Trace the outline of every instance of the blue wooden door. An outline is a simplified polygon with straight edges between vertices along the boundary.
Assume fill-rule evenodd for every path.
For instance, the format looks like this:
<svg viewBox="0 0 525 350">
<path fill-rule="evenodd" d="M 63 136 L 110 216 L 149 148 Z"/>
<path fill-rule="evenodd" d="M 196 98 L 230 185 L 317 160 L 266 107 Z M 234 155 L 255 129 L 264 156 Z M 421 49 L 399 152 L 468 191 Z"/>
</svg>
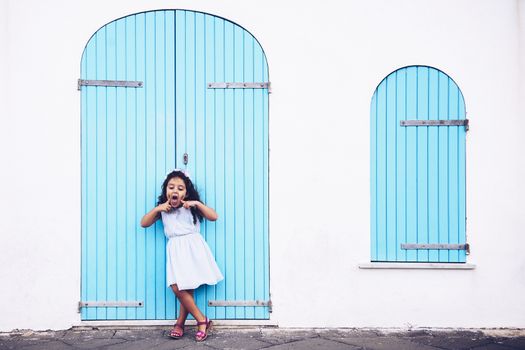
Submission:
<svg viewBox="0 0 525 350">
<path fill-rule="evenodd" d="M 465 187 L 465 104 L 461 91 L 451 78 L 439 70 L 425 66 L 413 66 L 400 69 L 390 74 L 379 84 L 372 98 L 371 111 L 371 261 L 441 262 L 465 262 L 467 249 L 465 232 L 466 218 Z"/>
<path fill-rule="evenodd" d="M 219 221 L 202 224 L 202 232 L 226 278 L 219 285 L 202 287 L 195 292 L 198 305 L 208 317 L 218 319 L 265 319 L 269 317 L 268 206 L 268 88 L 262 88 L 212 88 L 209 84 L 229 82 L 268 82 L 267 62 L 261 47 L 254 37 L 238 25 L 218 17 L 193 11 L 164 10 L 141 13 L 121 18 L 100 28 L 89 41 L 82 56 L 80 88 L 81 92 L 82 172 L 82 265 L 81 314 L 83 320 L 113 320 L 174 319 L 177 313 L 175 297 L 165 282 L 165 239 L 160 222 L 145 230 L 138 225 L 142 215 L 155 205 L 162 181 L 168 172 L 176 167 L 188 169 L 204 201 L 218 211 Z"/>
</svg>

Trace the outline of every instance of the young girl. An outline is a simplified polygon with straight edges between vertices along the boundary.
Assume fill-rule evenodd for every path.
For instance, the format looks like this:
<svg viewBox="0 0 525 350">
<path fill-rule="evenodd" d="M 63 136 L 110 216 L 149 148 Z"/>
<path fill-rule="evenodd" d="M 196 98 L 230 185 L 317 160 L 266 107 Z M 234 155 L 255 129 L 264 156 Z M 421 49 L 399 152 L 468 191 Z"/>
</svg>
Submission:
<svg viewBox="0 0 525 350">
<path fill-rule="evenodd" d="M 177 169 L 168 174 L 162 185 L 162 191 L 158 199 L 158 205 L 145 215 L 141 221 L 141 227 L 149 227 L 161 217 L 165 234 L 168 239 L 166 251 L 166 263 L 167 283 L 172 289 L 180 303 L 180 311 L 178 319 L 170 333 L 170 337 L 177 339 L 182 337 L 184 333 L 184 326 L 188 313 L 192 314 L 197 322 L 198 330 L 195 336 L 196 341 L 206 340 L 213 321 L 208 320 L 197 307 L 193 298 L 194 290 L 202 284 L 213 285 L 224 279 L 207 244 L 200 234 L 200 222 L 204 218 L 213 221 L 217 220 L 218 216 L 214 210 L 201 202 L 199 195 L 186 172 L 182 170 Z"/>
</svg>

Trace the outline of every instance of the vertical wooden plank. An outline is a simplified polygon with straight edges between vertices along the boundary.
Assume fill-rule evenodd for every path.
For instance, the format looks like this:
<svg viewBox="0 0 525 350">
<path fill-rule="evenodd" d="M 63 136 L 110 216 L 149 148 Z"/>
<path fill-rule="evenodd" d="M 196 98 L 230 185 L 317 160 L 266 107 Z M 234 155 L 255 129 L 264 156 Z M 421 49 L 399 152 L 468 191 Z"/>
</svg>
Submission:
<svg viewBox="0 0 525 350">
<path fill-rule="evenodd" d="M 82 224 L 81 234 L 81 300 L 87 300 L 88 294 L 88 244 L 90 237 L 88 233 L 89 222 L 88 213 L 88 176 L 88 156 L 89 150 L 87 121 L 89 108 L 88 107 L 89 100 L 88 99 L 87 89 L 81 89 L 81 154 L 81 193 L 82 197 L 81 201 L 82 205 L 81 212 L 81 226 Z M 81 79 L 87 79 L 88 75 L 88 48 L 92 40 L 86 46 L 83 52 L 81 62 Z M 87 320 L 87 309 L 81 309 L 81 320 Z"/>
<path fill-rule="evenodd" d="M 145 77 L 144 84 L 149 87 L 145 89 L 146 96 L 145 107 L 145 132 L 146 142 L 145 146 L 146 152 L 145 173 L 146 199 L 147 207 L 152 208 L 155 204 L 155 199 L 158 192 L 155 173 L 156 167 L 156 120 L 155 101 L 156 87 L 155 64 L 155 13 L 149 11 L 145 16 Z M 156 224 L 146 229 L 146 301 L 145 303 L 146 319 L 155 319 L 157 306 L 156 291 L 156 234 L 159 223 Z"/>
<path fill-rule="evenodd" d="M 417 137 L 417 194 L 417 243 L 428 243 L 428 133 L 429 126 L 416 127 Z M 428 67 L 417 67 L 417 119 L 422 120 L 429 120 L 428 109 Z M 428 261 L 428 250 L 418 250 L 418 261 Z"/>
<path fill-rule="evenodd" d="M 265 280 L 264 223 L 264 216 L 260 214 L 264 212 L 264 179 L 266 175 L 264 172 L 264 164 L 263 160 L 265 155 L 264 146 L 264 132 L 265 118 L 263 108 L 265 90 L 258 89 L 253 92 L 253 155 L 254 159 L 253 166 L 254 185 L 253 202 L 254 218 L 253 222 L 254 240 L 254 262 L 255 300 L 265 300 Z M 264 78 L 263 71 L 265 63 L 264 54 L 259 45 L 254 44 L 253 65 L 253 73 L 254 81 L 263 81 Z M 255 318 L 260 319 L 265 317 L 265 313 L 263 308 L 258 307 L 255 311 Z"/>
<path fill-rule="evenodd" d="M 194 49 L 194 69 L 193 73 L 194 87 L 194 120 L 193 145 L 195 154 L 194 159 L 194 178 L 199 187 L 199 191 L 201 198 L 205 199 L 207 192 L 205 185 L 205 165 L 207 155 L 205 151 L 205 132 L 206 114 L 205 103 L 206 82 L 205 75 L 206 71 L 205 58 L 204 25 L 204 14 L 200 13 L 193 13 Z M 204 236 L 206 232 L 202 232 Z"/>
<path fill-rule="evenodd" d="M 126 283 L 127 272 L 126 255 L 127 249 L 126 226 L 127 218 L 126 203 L 129 201 L 126 190 L 127 178 L 126 166 L 127 156 L 127 127 L 128 121 L 126 97 L 126 88 L 116 88 L 116 130 L 115 137 L 116 151 L 115 167 L 116 199 L 115 197 L 116 239 L 115 269 L 116 275 L 116 300 L 128 300 L 126 293 L 127 288 Z M 122 19 L 115 22 L 115 67 L 117 80 L 127 80 L 126 71 L 127 60 L 126 49 L 126 20 Z M 118 319 L 126 319 L 126 308 L 117 308 L 115 318 Z"/>
<path fill-rule="evenodd" d="M 449 182 L 449 237 L 449 243 L 459 243 L 458 196 L 459 189 L 458 166 L 459 161 L 458 154 L 458 146 L 459 142 L 458 135 L 458 131 L 459 127 L 455 126 L 448 126 L 449 140 L 449 152 L 448 156 L 449 168 L 448 176 Z M 449 118 L 454 120 L 458 119 L 459 90 L 453 81 L 449 78 Z M 450 250 L 449 254 L 450 262 L 459 262 L 459 255 L 457 250 Z"/>
<path fill-rule="evenodd" d="M 386 261 L 387 258 L 386 253 L 386 203 L 386 152 L 387 148 L 386 125 L 386 101 L 387 97 L 386 93 L 388 82 L 384 80 L 377 89 L 377 115 L 376 126 L 377 130 L 376 169 L 377 176 L 376 180 L 377 184 L 376 194 L 377 202 L 377 234 L 376 238 L 377 250 L 377 261 Z"/>
<path fill-rule="evenodd" d="M 125 197 L 126 219 L 125 232 L 123 236 L 126 243 L 126 257 L 125 261 L 126 271 L 126 300 L 138 300 L 136 287 L 137 283 L 137 238 L 140 218 L 137 212 L 137 193 L 136 189 L 137 183 L 137 97 L 138 93 L 143 93 L 143 89 L 126 89 L 126 108 L 125 112 L 126 116 L 126 182 Z M 126 80 L 137 80 L 136 49 L 136 16 L 128 16 L 125 20 L 125 32 L 126 36 L 125 41 L 126 60 L 125 77 Z M 137 308 L 126 308 L 126 319 L 137 319 Z"/>
<path fill-rule="evenodd" d="M 116 134 L 117 130 L 116 119 L 117 108 L 116 101 L 117 87 L 108 87 L 106 90 L 106 109 L 107 113 L 106 118 L 106 181 L 107 191 L 105 192 L 106 200 L 106 239 L 107 243 L 106 247 L 107 261 L 106 269 L 107 273 L 106 278 L 107 283 L 106 300 L 117 300 L 116 289 L 117 270 L 116 255 L 116 213 L 117 209 L 116 204 L 116 165 L 117 153 Z M 116 80 L 116 67 L 115 22 L 111 22 L 106 27 L 106 77 L 110 80 Z M 116 319 L 116 307 L 106 307 L 107 319 Z"/>
<path fill-rule="evenodd" d="M 418 202 L 417 185 L 418 154 L 417 131 L 415 127 L 411 127 L 406 129 L 406 185 L 406 208 L 407 226 L 406 243 L 417 243 L 418 218 L 417 213 Z M 406 70 L 407 74 L 406 81 L 406 90 L 407 112 L 408 119 L 413 119 L 417 114 L 417 67 L 408 67 Z M 417 251 L 410 250 L 406 252 L 407 257 L 407 261 L 417 261 Z"/>
<path fill-rule="evenodd" d="M 193 13 L 194 49 L 194 103 L 195 107 L 193 139 L 194 155 L 194 180 L 196 184 L 202 200 L 206 203 L 207 190 L 206 185 L 206 167 L 205 167 L 207 155 L 206 150 L 206 137 L 205 133 L 206 117 L 206 108 L 205 95 L 206 91 L 205 68 L 205 55 L 204 51 L 205 47 L 204 36 L 204 15 L 201 13 Z M 198 307 L 208 315 L 207 296 L 207 286 L 201 286 L 195 295 L 195 299 Z M 205 219 L 201 225 L 201 233 L 209 246 L 207 231 L 207 223 Z"/>
<path fill-rule="evenodd" d="M 464 127 L 458 127 L 458 243 L 465 244 L 466 242 L 466 148 L 466 132 Z M 466 119 L 465 103 L 461 91 L 458 91 L 458 119 Z M 462 250 L 458 252 L 458 262 L 466 262 L 466 250 Z"/>
<path fill-rule="evenodd" d="M 225 154 L 224 158 L 225 162 L 225 195 L 226 199 L 225 203 L 226 245 L 226 253 L 225 270 L 226 276 L 229 277 L 225 279 L 226 289 L 226 300 L 236 300 L 237 297 L 235 288 L 237 279 L 235 266 L 236 267 L 235 241 L 236 237 L 235 226 L 235 180 L 235 160 L 234 156 L 235 148 L 234 121 L 236 117 L 235 112 L 235 98 L 233 89 L 226 89 L 225 93 Z M 235 68 L 234 53 L 234 28 L 233 24 L 229 22 L 224 22 L 224 54 L 225 70 L 224 75 L 225 81 L 233 81 Z M 236 318 L 235 307 L 226 307 L 226 318 L 231 319 Z"/>
<path fill-rule="evenodd" d="M 439 174 L 438 178 L 439 196 L 438 200 L 439 204 L 439 218 L 438 222 L 439 238 L 439 243 L 449 243 L 449 216 L 448 207 L 449 199 L 448 162 L 448 151 L 449 147 L 448 140 L 448 127 L 438 128 L 439 147 L 438 153 L 438 168 Z M 449 79 L 445 74 L 439 73 L 439 111 L 438 113 L 439 119 L 447 120 L 449 117 L 449 109 L 448 105 L 449 101 L 448 97 L 449 91 Z M 439 262 L 449 262 L 449 252 L 446 250 L 439 250 Z"/>
<path fill-rule="evenodd" d="M 386 191 L 385 196 L 385 237 L 386 261 L 393 261 L 397 260 L 396 256 L 397 248 L 397 235 L 396 231 L 397 227 L 396 188 L 396 156 L 397 150 L 396 129 L 398 128 L 396 124 L 397 119 L 396 112 L 397 112 L 396 105 L 396 72 L 387 77 L 386 83 L 385 130 L 386 139 L 385 144 L 386 148 L 385 153 L 385 187 Z"/>
<path fill-rule="evenodd" d="M 269 301 L 270 295 L 270 285 L 269 283 L 270 279 L 269 275 L 270 273 L 269 268 L 270 264 L 269 259 L 269 181 L 268 177 L 269 171 L 269 129 L 268 131 L 269 125 L 268 112 L 269 100 L 268 102 L 269 93 L 268 89 L 263 89 L 263 135 L 263 158 L 262 156 L 264 178 L 263 179 L 264 198 L 263 215 L 263 225 L 264 233 L 263 248 L 265 261 L 263 266 L 264 268 L 264 276 L 265 286 L 264 291 L 265 299 Z M 268 72 L 268 65 L 265 56 L 263 56 L 263 81 L 269 81 Z M 269 307 L 264 307 L 265 318 L 269 318 Z"/>
<path fill-rule="evenodd" d="M 428 130 L 429 126 L 416 126 L 417 138 L 417 208 L 417 243 L 428 243 Z M 417 119 L 422 120 L 428 120 L 428 67 L 417 67 Z M 417 250 L 418 257 L 417 261 L 428 261 L 428 250 L 424 249 Z"/>
<path fill-rule="evenodd" d="M 244 283 L 246 300 L 255 300 L 255 267 L 254 218 L 255 214 L 254 209 L 254 191 L 255 186 L 254 179 L 254 111 L 254 89 L 246 89 L 244 92 L 243 110 L 244 120 L 243 137 L 244 141 L 244 172 L 245 184 L 243 192 L 244 198 L 243 197 L 244 206 L 243 215 L 245 219 L 244 225 L 245 239 L 244 251 L 245 253 L 245 274 Z M 254 48 L 255 44 L 252 36 L 243 30 L 244 51 L 243 56 L 244 65 L 243 80 L 249 82 L 254 81 Z M 245 318 L 252 319 L 255 317 L 255 307 L 245 307 Z"/>
<path fill-rule="evenodd" d="M 182 10 L 176 10 L 175 13 L 175 106 L 176 110 L 175 115 L 175 138 L 176 142 L 175 157 L 175 168 L 184 168 L 183 160 L 183 156 L 186 151 L 186 90 L 185 86 L 186 82 L 185 78 L 186 74 L 186 57 L 185 53 L 186 39 L 186 11 Z M 177 311 L 180 306 L 179 303 L 176 303 Z"/>
<path fill-rule="evenodd" d="M 175 34 L 175 92 L 175 168 L 183 168 L 184 166 L 182 161 L 185 150 L 185 145 L 186 139 L 185 135 L 186 121 L 185 116 L 186 112 L 185 79 L 186 61 L 185 56 L 186 34 L 186 18 L 185 11 L 179 10 L 175 10 Z M 175 302 L 177 314 L 180 310 L 178 301 Z"/>
<path fill-rule="evenodd" d="M 176 142 L 177 146 L 176 151 L 176 166 L 179 168 L 184 168 L 183 160 L 183 156 L 186 151 L 186 88 L 186 41 L 186 11 L 180 10 L 175 11 L 175 44 L 176 48 L 175 63 L 175 76 L 176 88 L 175 92 L 176 114 Z"/>
<path fill-rule="evenodd" d="M 85 271 L 86 276 L 85 291 L 85 298 L 82 300 L 96 300 L 97 296 L 97 219 L 97 139 L 98 111 L 97 102 L 98 96 L 96 87 L 83 87 L 82 91 L 85 95 L 86 99 L 86 114 L 84 119 L 85 125 L 86 159 L 85 168 L 86 168 L 85 191 L 86 198 L 85 223 L 86 248 Z M 94 36 L 88 44 L 86 48 L 86 77 L 97 77 L 97 36 Z M 96 319 L 97 313 L 93 307 L 83 311 L 86 320 Z"/>
<path fill-rule="evenodd" d="M 154 129 L 155 167 L 152 171 L 154 192 L 152 198 L 154 201 L 160 193 L 161 185 L 167 172 L 166 145 L 166 98 L 165 94 L 166 90 L 166 83 L 165 78 L 166 74 L 165 53 L 165 11 L 154 11 L 154 27 L 153 29 L 154 41 L 153 45 L 154 59 L 153 65 L 154 69 L 154 82 L 153 107 L 155 122 Z M 155 308 L 155 319 L 166 319 L 166 305 L 165 301 L 166 279 L 165 275 L 166 267 L 166 242 L 161 221 L 157 221 L 155 228 L 155 252 L 154 261 L 155 259 L 154 279 L 155 291 L 154 295 L 156 303 Z"/>
<path fill-rule="evenodd" d="M 233 169 L 235 182 L 234 183 L 234 204 L 235 256 L 235 295 L 238 300 L 245 300 L 245 263 L 246 259 L 245 252 L 245 237 L 244 198 L 245 184 L 244 131 L 245 118 L 244 113 L 244 89 L 234 89 L 234 122 L 233 128 L 234 148 L 234 158 Z M 243 30 L 239 26 L 234 26 L 234 56 L 233 61 L 234 72 L 233 81 L 240 82 L 244 81 L 244 60 L 243 56 L 244 50 Z M 236 307 L 236 318 L 243 319 L 245 316 L 244 307 Z"/>
<path fill-rule="evenodd" d="M 438 230 L 439 211 L 438 192 L 438 183 L 439 179 L 438 164 L 438 151 L 439 147 L 438 140 L 438 131 L 440 127 L 429 127 L 428 130 L 428 214 L 428 243 L 439 243 Z M 428 84 L 429 88 L 428 99 L 428 110 L 429 119 L 438 119 L 438 104 L 439 100 L 438 95 L 438 76 L 439 72 L 435 69 L 429 69 L 429 79 Z M 439 250 L 429 250 L 428 255 L 428 260 L 432 262 L 439 261 Z"/>
<path fill-rule="evenodd" d="M 81 300 L 86 300 L 88 287 L 87 286 L 87 272 L 88 266 L 87 261 L 87 243 L 89 238 L 87 234 L 87 227 L 88 223 L 87 216 L 88 211 L 87 210 L 87 160 L 88 146 L 87 119 L 86 121 L 88 110 L 87 89 L 82 89 L 81 92 Z M 84 49 L 81 61 L 81 79 L 87 79 L 87 48 Z M 81 319 L 86 319 L 86 309 L 81 309 Z"/>
<path fill-rule="evenodd" d="M 107 111 L 106 107 L 107 103 L 107 88 L 103 87 L 97 87 L 97 127 L 96 132 L 97 136 L 96 155 L 97 161 L 96 190 L 96 235 L 97 253 L 96 257 L 97 265 L 97 287 L 96 300 L 107 300 L 107 204 L 107 200 L 106 196 L 107 190 L 107 156 Z M 98 79 L 107 79 L 106 68 L 106 29 L 105 27 L 97 32 L 97 51 L 96 49 L 97 70 L 96 75 Z M 106 319 L 106 308 L 97 308 L 97 319 L 103 320 Z"/>
<path fill-rule="evenodd" d="M 226 112 L 226 98 L 224 89 L 212 89 L 213 91 L 215 122 L 214 133 L 215 140 L 214 149 L 215 166 L 214 171 L 216 194 L 216 210 L 219 216 L 219 219 L 216 224 L 216 232 L 217 238 L 215 256 L 218 265 L 226 279 L 217 285 L 216 292 L 216 300 L 226 300 L 226 281 L 231 278 L 227 271 L 226 232 L 226 224 L 227 220 L 226 211 L 226 172 L 225 168 L 226 164 L 226 142 L 225 138 L 226 132 L 225 126 Z M 225 72 L 225 24 L 223 20 L 215 17 L 213 20 L 214 32 L 214 65 L 215 73 L 212 80 L 216 82 L 226 81 Z M 226 307 L 216 307 L 216 318 L 226 318 Z"/>
<path fill-rule="evenodd" d="M 185 151 L 190 157 L 188 165 L 184 167 L 189 170 L 191 175 L 195 177 L 195 159 L 196 155 L 195 148 L 195 122 L 196 118 L 195 79 L 196 70 L 195 63 L 195 13 L 191 11 L 185 11 L 185 69 L 184 74 L 185 86 L 185 103 L 186 107 L 185 120 L 185 144 L 184 142 Z"/>
<path fill-rule="evenodd" d="M 146 120 L 147 115 L 146 110 L 146 92 L 148 88 L 137 91 L 136 116 L 137 116 L 135 128 L 136 136 L 136 191 L 137 197 L 136 216 L 139 220 L 150 209 L 151 199 L 147 201 L 146 188 L 146 173 L 147 169 L 146 158 Z M 137 283 L 136 290 L 136 299 L 145 303 L 144 307 L 136 309 L 137 319 L 146 319 L 146 311 L 149 306 L 149 301 L 146 294 L 147 282 L 146 273 L 147 263 L 146 250 L 148 230 L 140 228 L 138 228 L 136 246 L 136 256 L 137 262 L 136 279 Z M 136 79 L 146 83 L 146 13 L 136 15 L 135 39 L 136 47 Z"/>
<path fill-rule="evenodd" d="M 406 69 L 397 70 L 396 77 L 396 149 L 396 221 L 396 250 L 397 256 L 396 261 L 406 261 L 406 250 L 400 249 L 400 244 L 406 242 L 406 179 L 406 156 L 407 152 L 406 143 L 406 128 L 400 126 L 400 120 L 407 120 L 406 99 Z"/>
<path fill-rule="evenodd" d="M 164 42 L 165 48 L 165 79 L 164 83 L 165 119 L 165 163 L 164 175 L 176 167 L 175 162 L 176 157 L 175 148 L 176 148 L 175 141 L 175 74 L 175 11 L 166 11 L 165 28 L 165 38 Z M 166 319 L 172 319 L 176 318 L 176 299 L 171 289 L 167 287 L 165 277 L 166 262 L 164 259 L 163 286 L 166 303 Z"/>
<path fill-rule="evenodd" d="M 203 53 L 205 68 L 203 79 L 199 84 L 204 84 L 204 92 L 205 108 L 204 112 L 205 116 L 204 143 L 205 160 L 204 169 L 205 188 L 206 190 L 204 200 L 206 204 L 216 209 L 217 207 L 217 183 L 215 174 L 216 172 L 216 129 L 216 105 L 214 89 L 207 89 L 205 83 L 215 81 L 216 70 L 215 57 L 215 26 L 214 17 L 209 15 L 204 15 L 203 22 L 203 44 L 204 46 Z M 213 256 L 217 259 L 218 252 L 217 221 L 213 222 L 207 222 L 205 225 L 206 239 L 212 252 Z M 210 286 L 206 288 L 207 300 L 217 300 L 217 290 L 218 286 Z M 206 312 L 209 318 L 217 318 L 216 307 L 207 307 Z M 221 216 L 218 220 L 222 220 Z"/>
<path fill-rule="evenodd" d="M 371 179 L 370 186 L 371 199 L 370 203 L 371 219 L 371 247 L 370 245 L 371 253 L 371 261 L 378 261 L 377 237 L 378 233 L 377 222 L 377 208 L 378 204 L 377 191 L 377 180 L 378 176 L 377 171 L 377 141 L 378 137 L 377 132 L 377 115 L 378 95 L 377 88 L 372 98 L 371 107 L 370 130 L 370 150 L 371 154 L 370 171 L 370 175 Z"/>
</svg>

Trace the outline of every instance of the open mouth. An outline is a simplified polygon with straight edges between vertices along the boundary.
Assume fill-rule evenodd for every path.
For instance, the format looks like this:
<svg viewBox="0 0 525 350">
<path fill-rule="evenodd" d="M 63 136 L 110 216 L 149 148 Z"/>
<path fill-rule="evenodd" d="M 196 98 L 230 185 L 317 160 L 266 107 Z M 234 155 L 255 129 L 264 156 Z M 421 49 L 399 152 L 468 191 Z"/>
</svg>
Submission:
<svg viewBox="0 0 525 350">
<path fill-rule="evenodd" d="M 178 201 L 178 196 L 176 195 L 172 195 L 170 201 L 170 202 L 175 203 Z"/>
</svg>

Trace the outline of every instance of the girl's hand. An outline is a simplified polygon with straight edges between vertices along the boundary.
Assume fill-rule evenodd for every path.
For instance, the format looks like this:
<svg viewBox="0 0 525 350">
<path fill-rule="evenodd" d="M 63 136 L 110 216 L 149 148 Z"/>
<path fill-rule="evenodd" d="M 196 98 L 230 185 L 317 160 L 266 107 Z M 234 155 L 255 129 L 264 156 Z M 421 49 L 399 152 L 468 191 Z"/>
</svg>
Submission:
<svg viewBox="0 0 525 350">
<path fill-rule="evenodd" d="M 187 201 L 182 200 L 181 202 L 183 203 L 183 207 L 187 209 L 189 208 L 199 206 L 197 205 L 201 202 L 193 200 Z"/>
<path fill-rule="evenodd" d="M 180 201 L 183 203 L 183 207 L 186 208 L 197 207 L 200 212 L 202 213 L 203 217 L 211 221 L 216 221 L 218 218 L 218 214 L 212 208 L 208 207 L 204 204 L 202 202 L 193 200 L 187 201 L 182 200 L 184 201 Z"/>
<path fill-rule="evenodd" d="M 155 223 L 161 216 L 161 212 L 168 212 L 173 209 L 171 205 L 170 205 L 169 200 L 155 207 L 146 214 L 142 218 L 140 223 L 143 228 L 145 228 L 149 227 Z"/>
<path fill-rule="evenodd" d="M 172 208 L 171 204 L 168 202 L 170 202 L 169 198 L 165 203 L 158 205 L 157 207 L 160 213 L 161 212 L 169 212 Z"/>
</svg>

